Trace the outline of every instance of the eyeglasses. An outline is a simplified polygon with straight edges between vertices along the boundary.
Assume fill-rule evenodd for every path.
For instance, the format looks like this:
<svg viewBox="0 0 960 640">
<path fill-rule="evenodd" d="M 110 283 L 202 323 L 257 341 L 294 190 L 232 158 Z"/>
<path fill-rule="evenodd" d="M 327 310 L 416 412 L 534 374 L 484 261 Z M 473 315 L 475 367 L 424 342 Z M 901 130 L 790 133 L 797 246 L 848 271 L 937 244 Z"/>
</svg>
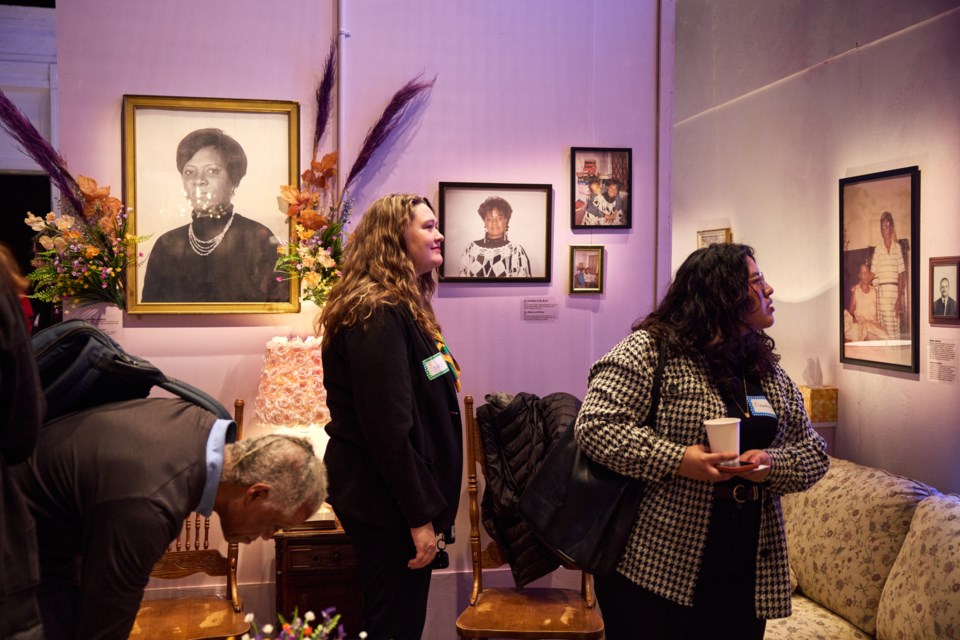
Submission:
<svg viewBox="0 0 960 640">
<path fill-rule="evenodd" d="M 762 291 L 767 288 L 767 284 L 765 280 L 764 274 L 761 272 L 757 272 L 748 279 L 748 284 L 753 287 L 758 288 Z"/>
</svg>

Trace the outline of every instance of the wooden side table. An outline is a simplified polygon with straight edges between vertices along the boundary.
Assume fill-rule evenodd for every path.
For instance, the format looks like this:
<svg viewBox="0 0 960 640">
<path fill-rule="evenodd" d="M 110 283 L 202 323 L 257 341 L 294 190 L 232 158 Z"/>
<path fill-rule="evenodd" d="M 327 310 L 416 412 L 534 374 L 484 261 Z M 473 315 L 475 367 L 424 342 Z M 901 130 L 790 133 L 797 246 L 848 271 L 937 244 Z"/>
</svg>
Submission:
<svg viewBox="0 0 960 640">
<path fill-rule="evenodd" d="M 274 535 L 276 546 L 276 611 L 288 618 L 296 608 L 301 615 L 311 610 L 319 616 L 321 611 L 334 606 L 349 636 L 354 638 L 362 629 L 362 595 L 358 561 L 347 535 L 337 522 L 334 528 L 309 528 L 305 525 L 294 530 L 283 530 Z"/>
</svg>

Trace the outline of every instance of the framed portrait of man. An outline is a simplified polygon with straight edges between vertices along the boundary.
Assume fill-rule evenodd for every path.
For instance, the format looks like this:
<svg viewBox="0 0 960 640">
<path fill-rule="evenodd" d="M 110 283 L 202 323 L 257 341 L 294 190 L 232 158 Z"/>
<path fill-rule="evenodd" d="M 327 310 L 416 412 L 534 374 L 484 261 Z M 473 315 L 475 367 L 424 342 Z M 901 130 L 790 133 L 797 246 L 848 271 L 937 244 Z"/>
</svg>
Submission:
<svg viewBox="0 0 960 640">
<path fill-rule="evenodd" d="M 123 100 L 123 151 L 125 204 L 130 208 L 130 231 L 140 238 L 136 248 L 138 258 L 127 273 L 127 309 L 133 314 L 279 313 L 299 311 L 299 281 L 274 270 L 279 247 L 289 242 L 290 224 L 277 204 L 281 186 L 298 184 L 299 106 L 296 102 L 126 95 Z"/>
<path fill-rule="evenodd" d="M 960 255 L 951 257 L 938 257 L 930 258 L 929 281 L 930 290 L 929 295 L 929 320 L 931 325 L 960 325 L 960 314 L 958 314 L 958 277 L 960 277 Z"/>
<path fill-rule="evenodd" d="M 840 179 L 840 356 L 841 362 L 914 373 L 919 372 L 919 220 L 920 174 L 917 166 Z"/>
<path fill-rule="evenodd" d="M 442 247 L 444 261 L 439 271 L 441 282 L 477 282 L 498 283 L 551 282 L 551 232 L 552 184 L 538 184 L 440 182 L 438 216 L 440 231 L 445 237 Z"/>
</svg>

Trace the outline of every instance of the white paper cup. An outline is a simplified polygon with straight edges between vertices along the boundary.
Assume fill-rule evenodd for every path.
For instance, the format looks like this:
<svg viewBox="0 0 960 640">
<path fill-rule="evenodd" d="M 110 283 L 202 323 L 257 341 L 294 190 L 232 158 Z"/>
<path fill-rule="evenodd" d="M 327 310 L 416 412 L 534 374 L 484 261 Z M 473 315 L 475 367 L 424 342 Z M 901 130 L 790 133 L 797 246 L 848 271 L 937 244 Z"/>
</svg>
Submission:
<svg viewBox="0 0 960 640">
<path fill-rule="evenodd" d="M 704 425 L 706 429 L 710 448 L 713 453 L 735 452 L 739 454 L 739 436 L 740 418 L 726 418 L 705 420 Z M 721 466 L 734 467 L 739 466 L 739 459 L 719 463 Z"/>
</svg>

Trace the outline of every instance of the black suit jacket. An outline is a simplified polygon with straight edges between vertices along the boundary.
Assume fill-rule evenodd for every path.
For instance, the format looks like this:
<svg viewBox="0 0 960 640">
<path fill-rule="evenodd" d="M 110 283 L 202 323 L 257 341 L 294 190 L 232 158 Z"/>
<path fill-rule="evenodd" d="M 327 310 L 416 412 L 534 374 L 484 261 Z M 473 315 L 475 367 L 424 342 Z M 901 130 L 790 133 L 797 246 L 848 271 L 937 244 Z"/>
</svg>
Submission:
<svg viewBox="0 0 960 640">
<path fill-rule="evenodd" d="M 947 316 L 952 317 L 957 315 L 957 310 L 956 301 L 952 298 L 948 296 L 947 301 L 945 306 L 942 297 L 938 298 L 934 301 L 933 314 L 937 316 Z"/>
<path fill-rule="evenodd" d="M 206 478 L 206 442 L 216 416 L 181 399 L 140 399 L 104 405 L 64 416 L 42 427 L 33 457 L 13 471 L 36 521 L 41 573 L 41 604 L 48 639 L 72 637 L 79 639 L 127 639 L 152 568 L 178 532 L 184 518 L 199 504 Z M 79 590 L 67 599 L 60 585 L 74 583 L 79 577 Z M 76 606 L 77 617 L 71 621 L 68 605 Z M 65 610 L 50 611 L 54 605 Z M 80 559 L 80 576 L 75 570 Z"/>
<path fill-rule="evenodd" d="M 29 510 L 12 477 L 12 467 L 26 459 L 32 453 L 45 410 L 45 405 L 28 330 L 17 295 L 5 286 L 5 280 L 0 273 L 0 638 L 7 638 L 19 633 L 29 638 L 29 629 L 38 632 L 40 620 L 35 601 L 35 590 L 39 580 L 34 526 Z"/>
<path fill-rule="evenodd" d="M 324 383 L 332 419 L 325 429 L 330 437 L 324 458 L 329 478 L 329 500 L 338 514 L 371 525 L 392 529 L 408 529 L 432 522 L 436 531 L 447 531 L 454 523 L 459 501 L 462 472 L 462 428 L 453 372 L 448 371 L 432 380 L 427 375 L 423 361 L 438 353 L 437 343 L 424 336 L 408 310 L 383 304 L 363 326 L 356 325 L 340 330 L 323 351 Z"/>
</svg>

